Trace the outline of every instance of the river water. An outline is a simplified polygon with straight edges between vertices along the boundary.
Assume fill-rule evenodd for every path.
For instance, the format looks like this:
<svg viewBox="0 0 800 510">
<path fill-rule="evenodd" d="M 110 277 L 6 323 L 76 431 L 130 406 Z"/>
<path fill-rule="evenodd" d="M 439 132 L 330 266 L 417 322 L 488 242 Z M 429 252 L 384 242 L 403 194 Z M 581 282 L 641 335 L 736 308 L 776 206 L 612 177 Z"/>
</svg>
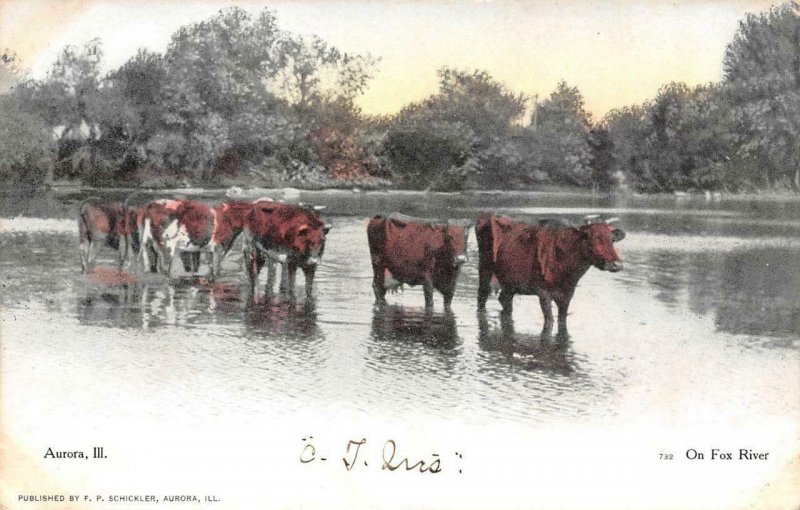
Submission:
<svg viewBox="0 0 800 510">
<path fill-rule="evenodd" d="M 317 275 L 314 299 L 263 298 L 249 305 L 238 249 L 225 259 L 222 278 L 213 284 L 189 275 L 141 275 L 115 272 L 112 251 L 102 251 L 97 269 L 90 276 L 80 274 L 76 218 L 82 194 L 38 194 L 0 197 L 0 271 L 2 318 L 2 407 L 6 431 L 34 454 L 50 443 L 103 438 L 136 466 L 136 452 L 126 452 L 120 435 L 161 429 L 174 445 L 175 435 L 244 434 L 274 426 L 284 434 L 298 423 L 313 424 L 285 440 L 293 456 L 308 433 L 334 444 L 345 439 L 325 429 L 371 432 L 388 429 L 416 437 L 467 442 L 501 431 L 536 442 L 562 425 L 592 436 L 596 426 L 665 438 L 626 454 L 649 459 L 667 448 L 684 462 L 687 448 L 710 449 L 717 435 L 735 429 L 732 439 L 757 448 L 776 448 L 775 462 L 749 490 L 756 490 L 765 477 L 778 475 L 796 451 L 800 413 L 800 200 L 707 200 L 703 197 L 653 197 L 531 193 L 456 194 L 363 192 L 275 192 L 271 196 L 325 205 L 324 219 L 333 225 Z M 542 317 L 536 296 L 516 296 L 513 319 L 502 318 L 496 297 L 491 297 L 485 315 L 476 312 L 477 250 L 473 231 L 469 241 L 469 258 L 459 277 L 451 314 L 444 311 L 439 293 L 432 312 L 425 312 L 420 286 L 387 295 L 387 307 L 374 308 L 365 222 L 373 214 L 393 211 L 422 216 L 474 219 L 480 211 L 498 211 L 521 218 L 561 217 L 575 221 L 592 212 L 616 217 L 628 236 L 616 246 L 626 268 L 615 275 L 592 268 L 580 281 L 570 309 L 568 342 L 541 340 Z M 95 471 L 54 475 L 61 485 L 88 484 L 103 477 Z M 455 426 L 453 435 L 430 432 L 441 423 Z M 628 501 L 609 492 L 605 501 L 611 506 Z M 492 454 L 475 445 L 475 456 Z M 284 501 L 273 488 L 275 507 Z M 561 502 L 581 502 L 561 493 Z M 143 439 L 128 448 L 147 448 Z"/>
</svg>

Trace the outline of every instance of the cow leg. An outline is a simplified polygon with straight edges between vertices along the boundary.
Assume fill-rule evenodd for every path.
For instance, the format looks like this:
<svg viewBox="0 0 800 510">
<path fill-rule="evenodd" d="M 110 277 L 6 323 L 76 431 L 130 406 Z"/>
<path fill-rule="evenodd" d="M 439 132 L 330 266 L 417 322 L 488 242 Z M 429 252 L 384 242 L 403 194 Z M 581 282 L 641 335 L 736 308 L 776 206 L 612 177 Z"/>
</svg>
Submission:
<svg viewBox="0 0 800 510">
<path fill-rule="evenodd" d="M 194 253 L 185 251 L 177 250 L 177 254 L 181 260 L 184 271 L 188 273 L 193 273 L 193 259 Z M 173 256 L 174 259 L 174 253 Z"/>
<path fill-rule="evenodd" d="M 305 290 L 307 298 L 311 298 L 313 290 L 313 280 L 315 275 L 316 269 L 316 265 L 309 265 L 302 268 L 304 273 L 305 279 Z"/>
<path fill-rule="evenodd" d="M 544 291 L 540 291 L 539 299 L 544 318 L 544 323 L 541 335 L 544 338 L 549 338 L 552 334 L 553 319 L 552 308 L 552 299 L 550 295 Z M 560 312 L 559 314 L 559 321 L 560 319 Z"/>
<path fill-rule="evenodd" d="M 500 293 L 498 298 L 500 302 L 502 307 L 502 313 L 507 314 L 512 313 L 513 309 L 513 300 L 515 292 L 511 290 L 506 287 L 503 287 Z"/>
<path fill-rule="evenodd" d="M 158 251 L 153 246 L 149 246 L 145 253 L 149 254 L 150 258 L 149 262 L 146 266 L 151 273 L 156 273 L 163 272 L 161 269 L 161 264 L 160 255 Z M 145 260 L 147 257 L 145 254 Z"/>
<path fill-rule="evenodd" d="M 288 296 L 293 300 L 295 299 L 295 281 L 297 266 L 296 262 L 289 262 L 285 263 L 286 273 L 287 275 L 286 280 Z"/>
<path fill-rule="evenodd" d="M 118 248 L 117 252 L 118 258 L 118 263 L 119 269 L 121 272 L 124 268 L 125 263 L 127 259 L 128 245 L 126 236 L 121 236 L 119 240 Z"/>
<path fill-rule="evenodd" d="M 251 300 L 255 300 L 255 289 L 259 274 L 265 262 L 265 257 L 260 251 L 254 248 L 245 253 L 244 257 L 249 279 L 249 284 Z"/>
<path fill-rule="evenodd" d="M 567 329 L 567 320 L 568 310 L 570 302 L 569 298 L 565 299 L 556 299 L 556 305 L 558 309 L 558 328 L 557 337 L 560 339 L 567 339 L 569 335 Z"/>
<path fill-rule="evenodd" d="M 433 300 L 433 293 L 434 289 L 433 285 L 431 281 L 426 280 L 423 284 L 423 288 L 425 303 L 425 309 L 432 309 L 434 305 Z"/>
<path fill-rule="evenodd" d="M 87 239 L 83 239 L 85 240 L 81 240 L 79 250 L 80 259 L 82 271 L 84 273 L 88 272 L 88 260 L 89 246 L 91 242 Z"/>
<path fill-rule="evenodd" d="M 210 260 L 208 262 L 210 268 L 209 277 L 209 281 L 213 282 L 219 275 L 221 271 L 221 262 L 223 255 L 222 248 L 218 245 L 213 247 L 213 248 L 209 255 Z"/>
<path fill-rule="evenodd" d="M 276 263 L 274 260 L 268 259 L 266 263 L 267 267 L 267 280 L 265 289 L 267 295 L 272 295 L 274 287 L 276 276 Z"/>
<path fill-rule="evenodd" d="M 492 272 L 491 268 L 479 267 L 479 272 L 478 304 L 478 309 L 481 310 L 485 309 L 485 305 L 491 292 L 491 284 Z"/>
<path fill-rule="evenodd" d="M 375 297 L 376 304 L 385 304 L 385 295 L 386 291 L 385 286 L 385 272 L 386 268 L 379 262 L 373 262 L 373 281 L 372 285 Z"/>
<path fill-rule="evenodd" d="M 96 257 L 97 243 L 93 240 L 88 243 L 87 260 L 86 267 L 87 265 L 87 271 L 94 265 L 94 261 Z"/>
<path fill-rule="evenodd" d="M 199 270 L 201 253 L 199 252 L 193 252 L 191 258 L 191 262 L 192 272 L 196 274 Z"/>
<path fill-rule="evenodd" d="M 136 270 L 137 253 L 135 253 L 132 236 L 126 235 L 126 263 L 130 272 Z"/>
<path fill-rule="evenodd" d="M 443 297 L 445 310 L 451 310 L 451 304 L 454 297 L 454 288 L 447 289 L 441 290 Z"/>
<path fill-rule="evenodd" d="M 152 269 L 150 257 L 151 251 L 150 245 L 142 245 L 141 247 L 142 269 L 144 271 L 150 270 Z"/>
<path fill-rule="evenodd" d="M 279 286 L 279 291 L 281 294 L 285 294 L 289 292 L 291 287 L 293 293 L 293 284 L 290 288 L 289 279 L 288 262 L 275 262 L 273 266 L 277 268 L 278 264 L 280 264 L 281 272 L 281 278 Z"/>
</svg>

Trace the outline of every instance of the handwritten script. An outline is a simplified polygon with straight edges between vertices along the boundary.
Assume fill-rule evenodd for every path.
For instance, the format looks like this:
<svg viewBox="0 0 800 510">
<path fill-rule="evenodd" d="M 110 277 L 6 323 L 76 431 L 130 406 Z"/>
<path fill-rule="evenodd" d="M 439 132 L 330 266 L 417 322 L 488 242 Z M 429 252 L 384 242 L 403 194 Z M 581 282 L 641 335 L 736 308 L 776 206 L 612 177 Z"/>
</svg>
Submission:
<svg viewBox="0 0 800 510">
<path fill-rule="evenodd" d="M 347 440 L 342 452 L 341 461 L 346 471 L 352 471 L 358 469 L 369 469 L 371 461 L 373 466 L 379 465 L 381 471 L 389 471 L 414 472 L 422 474 L 437 474 L 443 471 L 443 462 L 440 454 L 434 452 L 427 455 L 412 457 L 401 452 L 396 441 L 392 439 L 385 440 L 380 448 L 380 456 L 376 463 L 367 438 Z M 303 444 L 299 459 L 302 464 L 321 463 L 330 461 L 314 444 L 313 435 L 306 438 L 302 438 Z M 463 459 L 463 453 L 455 452 L 455 459 Z M 459 467 L 458 474 L 463 471 Z"/>
</svg>

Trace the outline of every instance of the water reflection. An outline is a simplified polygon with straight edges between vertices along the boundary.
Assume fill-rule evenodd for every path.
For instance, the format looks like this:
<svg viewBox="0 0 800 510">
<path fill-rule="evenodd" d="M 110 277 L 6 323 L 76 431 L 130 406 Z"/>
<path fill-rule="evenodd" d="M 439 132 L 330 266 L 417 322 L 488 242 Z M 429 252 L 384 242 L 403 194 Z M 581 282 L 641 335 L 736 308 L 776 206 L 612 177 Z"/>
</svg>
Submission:
<svg viewBox="0 0 800 510">
<path fill-rule="evenodd" d="M 249 303 L 245 312 L 245 323 L 249 332 L 279 336 L 288 336 L 311 337 L 320 334 L 317 322 L 316 302 L 312 299 L 304 301 L 284 300 L 276 297 L 272 297 Z"/>
<path fill-rule="evenodd" d="M 165 279 L 148 275 L 140 280 L 137 275 L 107 268 L 98 267 L 90 273 L 85 284 L 79 284 L 77 289 L 76 314 L 80 323 L 93 326 L 106 327 L 151 329 L 170 325 L 195 326 L 220 322 L 237 322 L 243 307 L 242 290 L 240 285 L 221 281 L 211 284 L 195 279 Z"/>
<path fill-rule="evenodd" d="M 702 315 L 712 314 L 718 330 L 729 333 L 765 336 L 775 336 L 800 333 L 800 259 L 795 250 L 771 247 L 719 252 L 678 253 L 666 251 L 644 254 L 632 254 L 628 257 L 629 271 L 619 279 L 625 284 L 638 285 L 645 283 L 655 291 L 654 298 L 674 308 L 686 303 L 692 312 Z"/>
<path fill-rule="evenodd" d="M 499 328 L 490 324 L 486 311 L 480 311 L 476 314 L 478 318 L 479 345 L 482 350 L 502 353 L 504 357 L 510 364 L 529 370 L 537 370 L 565 375 L 573 374 L 577 369 L 577 362 L 569 340 L 563 336 L 554 338 L 546 336 L 520 333 L 515 331 L 513 316 L 505 314 L 500 314 L 499 321 Z"/>
<path fill-rule="evenodd" d="M 455 347 L 459 342 L 455 315 L 449 311 L 438 313 L 420 308 L 409 308 L 399 305 L 374 306 L 371 333 L 373 340 L 401 343 L 420 343 L 428 346 L 446 350 Z"/>
<path fill-rule="evenodd" d="M 77 301 L 77 316 L 80 324 L 104 327 L 129 328 L 142 328 L 144 323 L 141 302 L 141 287 L 137 285 L 124 285 L 117 287 L 95 288 L 89 289 L 85 297 L 81 298 Z"/>
</svg>

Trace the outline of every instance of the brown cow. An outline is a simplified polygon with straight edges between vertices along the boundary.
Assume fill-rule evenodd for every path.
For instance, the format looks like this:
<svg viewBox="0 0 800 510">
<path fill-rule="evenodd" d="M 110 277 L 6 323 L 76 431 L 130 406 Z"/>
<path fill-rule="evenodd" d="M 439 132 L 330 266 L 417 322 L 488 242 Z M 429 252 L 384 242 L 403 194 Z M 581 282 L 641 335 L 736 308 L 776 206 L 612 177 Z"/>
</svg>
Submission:
<svg viewBox="0 0 800 510">
<path fill-rule="evenodd" d="M 211 267 L 210 276 L 212 280 L 220 274 L 222 261 L 244 228 L 246 218 L 253 207 L 260 202 L 271 202 L 271 199 L 259 199 L 254 202 L 225 202 L 213 207 L 214 225 L 209 248 L 211 255 Z"/>
<path fill-rule="evenodd" d="M 94 262 L 98 249 L 102 247 L 109 247 L 117 251 L 119 268 L 122 269 L 132 253 L 137 256 L 139 247 L 139 238 L 135 220 L 136 211 L 123 203 L 113 202 L 106 202 L 96 198 L 88 198 L 80 206 L 78 223 L 80 244 L 80 257 L 82 270 L 85 274 Z"/>
<path fill-rule="evenodd" d="M 137 224 L 141 237 L 141 254 L 145 270 L 153 272 L 166 273 L 165 261 L 169 259 L 171 266 L 171 257 L 169 257 L 169 249 L 165 240 L 165 230 L 176 221 L 176 211 L 184 201 L 178 200 L 159 199 L 149 203 L 140 208 L 137 215 Z"/>
<path fill-rule="evenodd" d="M 378 215 L 371 220 L 366 228 L 373 269 L 373 288 L 377 303 L 384 303 L 387 287 L 403 285 L 423 285 L 426 308 L 433 308 L 433 289 L 437 290 L 443 295 L 445 307 L 449 308 L 453 298 L 459 268 L 467 259 L 467 247 L 469 222 L 461 220 L 451 221 L 420 219 L 398 214 L 386 216 Z"/>
<path fill-rule="evenodd" d="M 245 261 L 250 281 L 251 295 L 255 296 L 255 287 L 259 274 L 265 263 L 268 263 L 268 271 L 267 294 L 271 293 L 275 275 L 275 263 L 282 263 L 285 275 L 284 284 L 290 296 L 294 297 L 295 275 L 298 267 L 302 269 L 305 277 L 306 296 L 311 297 L 315 271 L 324 251 L 326 235 L 331 227 L 323 222 L 317 212 L 312 208 L 299 205 L 262 201 L 257 201 L 245 217 Z"/>
<path fill-rule="evenodd" d="M 610 221 L 592 221 L 577 227 L 546 220 L 534 225 L 514 220 L 506 216 L 482 214 L 475 225 L 479 251 L 479 275 L 478 308 L 484 309 L 493 281 L 497 282 L 501 289 L 499 300 L 505 313 L 511 313 L 514 294 L 538 295 L 545 320 L 542 335 L 547 336 L 551 335 L 553 320 L 551 303 L 555 301 L 558 311 L 558 335 L 566 337 L 567 333 L 566 321 L 569 304 L 579 280 L 591 266 L 614 272 L 621 270 L 623 265 L 612 243 L 623 240 L 625 235 L 623 231 L 610 225 Z"/>
</svg>

